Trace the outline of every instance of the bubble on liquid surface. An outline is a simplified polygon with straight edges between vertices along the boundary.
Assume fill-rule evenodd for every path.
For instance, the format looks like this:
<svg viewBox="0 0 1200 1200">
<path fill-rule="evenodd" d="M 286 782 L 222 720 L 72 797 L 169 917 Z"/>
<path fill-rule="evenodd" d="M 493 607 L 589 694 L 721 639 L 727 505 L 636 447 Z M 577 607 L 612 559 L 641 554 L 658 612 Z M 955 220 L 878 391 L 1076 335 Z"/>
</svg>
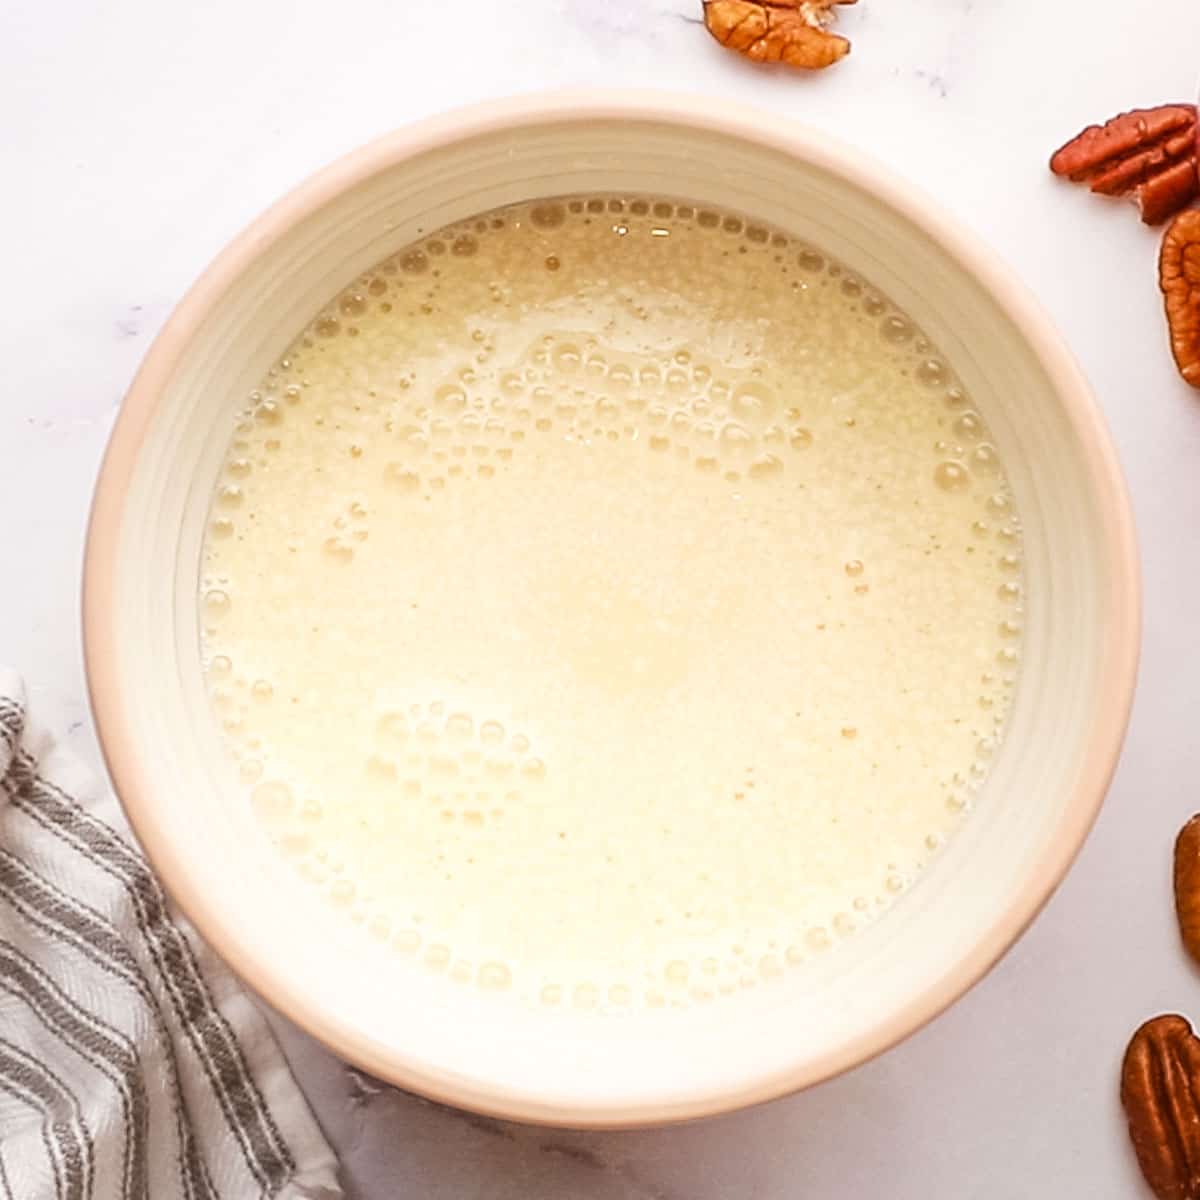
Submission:
<svg viewBox="0 0 1200 1200">
<path fill-rule="evenodd" d="M 294 798 L 289 785 L 279 781 L 270 781 L 259 784 L 250 795 L 255 809 L 261 819 L 270 826 L 290 815 L 294 805 Z"/>
<path fill-rule="evenodd" d="M 406 464 L 394 462 L 387 465 L 384 470 L 384 480 L 396 492 L 408 494 L 417 492 L 420 487 L 420 475 Z"/>
<path fill-rule="evenodd" d="M 228 614 L 232 606 L 231 600 L 227 592 L 221 589 L 211 589 L 204 594 L 204 607 L 206 615 L 211 618 L 222 618 Z"/>
<path fill-rule="evenodd" d="M 743 420 L 749 422 L 762 421 L 774 411 L 775 399 L 770 389 L 758 383 L 747 383 L 741 385 L 734 390 L 732 398 L 733 411 Z"/>
<path fill-rule="evenodd" d="M 944 363 L 936 359 L 926 359 L 919 364 L 915 373 L 918 382 L 927 387 L 933 388 L 942 386 L 946 382 L 947 370 Z"/>
<path fill-rule="evenodd" d="M 354 550 L 352 544 L 342 537 L 333 537 L 327 539 L 323 542 L 322 549 L 327 560 L 341 565 L 345 565 L 352 561 L 354 556 Z"/>
<path fill-rule="evenodd" d="M 439 943 L 429 945 L 424 952 L 423 959 L 426 965 L 437 971 L 444 971 L 450 963 L 451 951 L 448 946 Z"/>
<path fill-rule="evenodd" d="M 746 427 L 736 422 L 729 421 L 721 429 L 719 437 L 721 449 L 727 456 L 739 457 L 748 453 L 754 447 L 754 438 Z"/>
<path fill-rule="evenodd" d="M 511 984 L 512 979 L 509 967 L 505 964 L 497 962 L 491 962 L 481 965 L 479 972 L 479 985 L 487 990 L 498 991 L 507 989 Z"/>
<path fill-rule="evenodd" d="M 402 954 L 415 954 L 420 947 L 422 939 L 418 931 L 408 928 L 398 930 L 392 940 L 393 947 Z"/>
<path fill-rule="evenodd" d="M 544 229 L 555 229 L 561 227 L 566 219 L 566 208 L 559 202 L 536 204 L 532 209 L 530 215 L 533 224 Z"/>
<path fill-rule="evenodd" d="M 752 461 L 747 472 L 751 479 L 764 480 L 772 478 L 783 471 L 783 461 L 774 454 L 761 454 Z"/>
<path fill-rule="evenodd" d="M 947 492 L 962 491 L 970 485 L 970 477 L 966 468 L 960 463 L 952 461 L 945 461 L 938 464 L 934 472 L 934 481 L 940 489 Z"/>
</svg>

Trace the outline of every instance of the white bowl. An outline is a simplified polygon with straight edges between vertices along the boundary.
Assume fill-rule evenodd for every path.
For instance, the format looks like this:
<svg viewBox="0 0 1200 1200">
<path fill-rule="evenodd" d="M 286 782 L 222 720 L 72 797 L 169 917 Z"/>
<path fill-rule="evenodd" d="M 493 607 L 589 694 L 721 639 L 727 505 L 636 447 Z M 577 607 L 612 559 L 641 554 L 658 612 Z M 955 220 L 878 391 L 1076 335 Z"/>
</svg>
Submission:
<svg viewBox="0 0 1200 1200">
<path fill-rule="evenodd" d="M 413 126 L 357 151 L 308 181 L 260 218 L 202 275 L 153 346 L 122 407 L 97 488 L 86 556 L 84 599 L 86 658 L 95 717 L 114 782 L 136 831 L 170 892 L 204 935 L 255 990 L 342 1056 L 380 1077 L 452 1104 L 515 1118 L 580 1126 L 624 1126 L 697 1117 L 774 1097 L 842 1072 L 911 1033 L 974 984 L 1024 929 L 1065 873 L 1095 816 L 1117 759 L 1133 690 L 1138 646 L 1139 578 L 1130 509 L 1108 434 L 1080 372 L 1043 314 L 1003 267 L 923 196 L 820 134 L 694 97 L 618 93 L 545 96 L 488 105 Z M 610 1016 L 546 1009 L 461 988 L 371 948 L 296 882 L 259 835 L 232 779 L 208 711 L 200 667 L 197 595 L 202 529 L 236 408 L 297 331 L 349 281 L 420 234 L 484 210 L 533 197 L 613 190 L 664 195 L 741 210 L 823 247 L 888 294 L 947 353 L 982 412 L 1006 461 L 1024 527 L 1028 593 L 1025 659 L 1008 734 L 974 812 L 916 887 L 871 928 L 775 985 L 690 1010 Z"/>
</svg>

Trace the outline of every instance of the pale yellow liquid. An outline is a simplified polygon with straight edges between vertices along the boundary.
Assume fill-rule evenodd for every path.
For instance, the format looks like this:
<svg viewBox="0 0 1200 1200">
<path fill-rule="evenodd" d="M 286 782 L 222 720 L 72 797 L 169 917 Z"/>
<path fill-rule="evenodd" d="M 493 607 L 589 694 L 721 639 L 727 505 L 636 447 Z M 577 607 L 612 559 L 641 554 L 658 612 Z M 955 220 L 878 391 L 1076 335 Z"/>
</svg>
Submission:
<svg viewBox="0 0 1200 1200">
<path fill-rule="evenodd" d="M 878 294 L 815 251 L 736 217 L 663 202 L 595 197 L 512 208 L 437 234 L 361 279 L 322 313 L 262 382 L 233 435 L 204 550 L 203 642 L 213 702 L 262 825 L 300 874 L 388 947 L 466 982 L 583 1007 L 688 1003 L 774 979 L 874 918 L 911 884 L 968 808 L 1004 727 L 1020 644 L 1021 541 L 1005 476 L 983 423 L 934 347 Z"/>
</svg>

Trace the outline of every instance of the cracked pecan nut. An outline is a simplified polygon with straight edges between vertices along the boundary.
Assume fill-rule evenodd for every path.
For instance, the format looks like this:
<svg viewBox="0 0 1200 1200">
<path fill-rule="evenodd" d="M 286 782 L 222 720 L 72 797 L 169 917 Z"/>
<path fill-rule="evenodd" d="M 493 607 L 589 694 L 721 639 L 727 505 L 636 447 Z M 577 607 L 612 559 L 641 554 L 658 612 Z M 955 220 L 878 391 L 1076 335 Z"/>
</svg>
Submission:
<svg viewBox="0 0 1200 1200">
<path fill-rule="evenodd" d="M 1129 1131 L 1141 1171 L 1158 1200 L 1200 1200 L 1200 1043 L 1186 1018 L 1176 1015 L 1162 1015 L 1143 1024 L 1132 1037 L 1122 1064 L 1120 1096 L 1128 1120 Z"/>
<path fill-rule="evenodd" d="M 1200 389 L 1200 209 L 1192 209 L 1178 214 L 1168 227 L 1161 246 L 1159 266 L 1159 282 L 1164 298 L 1172 351 L 1178 369 L 1185 382 Z M 1176 863 L 1177 889 L 1179 864 L 1177 856 Z"/>
<path fill-rule="evenodd" d="M 1170 104 L 1148 109 L 1133 110 L 1119 115 L 1100 126 L 1090 126 L 1051 156 L 1050 169 L 1057 175 L 1088 184 L 1093 193 L 1114 196 L 1131 196 L 1138 205 L 1143 221 L 1151 225 L 1161 223 L 1200 195 L 1200 170 L 1197 159 L 1197 109 L 1192 104 Z"/>
<path fill-rule="evenodd" d="M 1174 852 L 1174 893 L 1177 916 L 1183 943 L 1191 956 L 1200 963 L 1200 813 L 1190 819 L 1182 828 L 1176 840 Z"/>
<path fill-rule="evenodd" d="M 849 40 L 829 32 L 835 4 L 854 4 L 857 0 L 704 0 L 704 23 L 711 35 L 722 45 L 756 62 L 777 63 L 809 70 L 825 68 L 842 59 L 850 50 Z"/>
</svg>

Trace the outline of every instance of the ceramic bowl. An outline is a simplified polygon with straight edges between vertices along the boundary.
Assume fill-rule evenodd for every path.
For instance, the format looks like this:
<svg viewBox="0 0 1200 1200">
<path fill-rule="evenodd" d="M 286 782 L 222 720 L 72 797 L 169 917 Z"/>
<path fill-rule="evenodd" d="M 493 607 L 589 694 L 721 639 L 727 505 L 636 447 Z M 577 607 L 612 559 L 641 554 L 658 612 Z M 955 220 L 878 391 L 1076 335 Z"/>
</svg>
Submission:
<svg viewBox="0 0 1200 1200">
<path fill-rule="evenodd" d="M 506 1117 L 575 1126 L 630 1126 L 692 1118 L 762 1101 L 825 1080 L 898 1042 L 963 994 L 1019 936 L 1063 877 L 1094 819 L 1118 757 L 1134 686 L 1139 634 L 1139 577 L 1130 507 L 1107 430 L 1081 373 L 1038 305 L 998 261 L 919 192 L 821 134 L 698 97 L 618 93 L 545 96 L 492 104 L 415 125 L 358 150 L 307 181 L 257 220 L 199 279 L 154 343 L 121 408 L 95 494 L 83 582 L 86 662 L 95 717 L 112 778 L 135 830 L 168 890 L 197 928 L 255 991 L 347 1060 L 379 1077 L 445 1102 Z M 612 1015 L 555 1010 L 462 987 L 380 951 L 297 882 L 260 837 L 223 756 L 203 688 L 196 606 L 204 519 L 236 409 L 295 333 L 345 284 L 422 233 L 493 207 L 541 196 L 615 191 L 665 195 L 743 211 L 826 249 L 908 311 L 950 358 L 984 416 L 1007 464 L 1026 535 L 1027 637 L 1008 736 L 971 815 L 919 883 L 879 921 L 775 985 L 683 1010 Z"/>
</svg>

